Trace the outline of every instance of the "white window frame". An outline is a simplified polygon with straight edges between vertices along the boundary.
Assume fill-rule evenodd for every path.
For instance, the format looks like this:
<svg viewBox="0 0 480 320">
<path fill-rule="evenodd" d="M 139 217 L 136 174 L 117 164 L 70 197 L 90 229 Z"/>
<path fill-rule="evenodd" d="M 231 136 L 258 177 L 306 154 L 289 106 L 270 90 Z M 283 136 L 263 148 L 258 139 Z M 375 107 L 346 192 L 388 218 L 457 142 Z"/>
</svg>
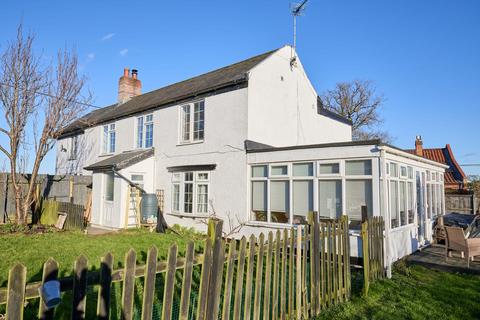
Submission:
<svg viewBox="0 0 480 320">
<path fill-rule="evenodd" d="M 368 180 L 372 181 L 372 207 L 371 211 L 374 215 L 375 199 L 373 192 L 373 179 L 375 174 L 374 163 L 374 157 L 363 157 L 359 158 L 333 159 L 295 161 L 283 162 L 255 163 L 249 164 L 249 194 L 248 201 L 249 221 L 253 224 L 283 226 L 293 225 L 294 220 L 293 203 L 293 181 L 313 180 L 313 212 L 319 212 L 319 181 L 328 180 L 332 180 L 341 181 L 342 187 L 342 212 L 345 213 L 346 209 L 346 180 Z M 271 187 L 270 183 L 276 181 L 288 181 L 289 185 L 289 213 L 289 223 L 280 223 L 272 222 L 271 215 L 270 199 Z M 252 182 L 266 182 L 267 187 L 266 194 L 266 205 L 267 221 L 255 220 L 255 215 L 252 209 Z M 369 175 L 345 175 L 345 169 L 346 161 L 360 161 L 363 160 L 368 160 L 372 162 L 372 173 Z M 313 175 L 304 177 L 293 175 L 293 164 L 303 164 L 306 163 L 313 163 Z M 334 163 L 339 163 L 339 174 L 320 174 L 320 164 L 331 164 Z M 278 175 L 272 176 L 271 171 L 272 167 L 286 165 L 288 171 L 288 175 Z M 264 166 L 268 169 L 266 177 L 253 177 L 253 168 L 257 166 Z"/>
<path fill-rule="evenodd" d="M 112 154 L 116 152 L 116 144 L 117 140 L 116 133 L 116 123 L 110 123 L 103 125 L 101 128 L 102 154 Z M 113 133 L 115 137 L 113 140 L 113 151 L 112 148 L 112 143 L 111 134 Z"/>
<path fill-rule="evenodd" d="M 414 168 L 410 165 L 403 163 L 395 161 L 386 162 L 388 168 L 390 168 L 390 174 L 387 175 L 387 187 L 385 199 L 388 203 L 388 209 L 390 220 L 389 222 L 391 229 L 396 229 L 414 225 L 416 217 L 416 198 L 415 191 L 416 193 L 416 184 L 415 173 Z M 396 197 L 397 201 L 397 212 L 395 213 L 391 212 L 391 192 L 390 181 L 397 181 L 397 193 Z M 406 223 L 402 225 L 401 215 L 400 211 L 401 205 L 400 206 L 401 200 L 400 195 L 401 183 L 399 182 L 404 182 L 406 190 L 405 191 L 405 195 L 404 204 L 406 219 L 405 218 Z M 413 198 L 412 207 L 414 218 L 412 222 L 409 222 L 408 211 L 408 207 L 411 195 Z M 391 164 L 397 165 L 396 166 L 397 175 L 395 176 L 391 174 Z M 408 185 L 410 182 L 413 183 L 413 196 L 409 192 Z M 392 218 L 394 216 L 397 218 L 398 226 L 392 226 Z M 402 175 L 401 171 L 402 167 L 406 168 L 406 175 Z M 410 176 L 409 171 L 410 167 L 414 176 Z"/>
<path fill-rule="evenodd" d="M 271 178 L 272 179 L 278 179 L 282 180 L 289 177 L 289 176 L 293 175 L 292 168 L 292 164 L 290 163 L 275 163 L 268 165 L 268 171 L 267 176 Z M 278 175 L 274 175 L 273 172 L 273 168 L 276 167 L 287 167 L 287 173 L 283 175 L 284 174 Z"/>
<path fill-rule="evenodd" d="M 317 176 L 322 177 L 332 177 L 330 176 L 338 177 L 342 175 L 343 175 L 342 171 L 345 172 L 342 169 L 342 162 L 340 161 L 332 161 L 326 160 L 324 161 L 318 161 L 317 165 L 316 166 Z M 337 173 L 321 173 L 321 166 L 323 165 L 327 165 L 330 164 L 338 164 L 339 166 L 339 172 Z"/>
<path fill-rule="evenodd" d="M 211 191 L 210 181 L 212 172 L 210 171 L 193 171 L 189 170 L 189 171 L 180 171 L 172 173 L 172 190 L 171 209 L 172 213 L 184 215 L 189 216 L 196 216 L 203 217 L 209 215 L 209 209 L 208 207 L 210 199 Z M 198 212 L 198 185 L 207 185 L 207 212 Z M 185 212 L 184 208 L 185 204 L 185 184 L 190 182 L 193 186 L 192 195 L 192 212 Z M 179 198 L 178 209 L 175 208 L 174 185 L 179 185 Z M 185 181 L 185 174 L 190 172 L 193 174 L 193 181 Z M 207 179 L 199 179 L 199 174 L 207 174 Z"/>
<path fill-rule="evenodd" d="M 135 143 L 134 148 L 139 149 L 146 149 L 151 148 L 153 147 L 154 137 L 154 118 L 153 113 L 143 115 L 135 117 L 135 124 L 134 128 L 135 128 L 134 134 L 135 140 L 134 138 Z M 146 146 L 147 132 L 147 126 L 151 124 L 152 126 L 152 145 L 148 147 Z M 139 119 L 142 119 L 142 124 L 141 143 L 139 143 Z M 152 117 L 150 121 L 146 121 L 148 117 Z"/>
<path fill-rule="evenodd" d="M 205 141 L 205 122 L 206 124 L 205 100 L 199 100 L 179 105 L 179 130 L 178 134 L 179 138 L 179 144 L 186 144 L 201 143 Z M 194 131 L 195 109 L 195 104 L 199 104 L 203 102 L 203 137 L 195 139 L 194 135 Z M 189 106 L 189 125 L 188 123 L 189 132 L 188 139 L 185 139 L 184 124 L 185 126 L 184 110 L 183 112 L 185 106 Z"/>
</svg>

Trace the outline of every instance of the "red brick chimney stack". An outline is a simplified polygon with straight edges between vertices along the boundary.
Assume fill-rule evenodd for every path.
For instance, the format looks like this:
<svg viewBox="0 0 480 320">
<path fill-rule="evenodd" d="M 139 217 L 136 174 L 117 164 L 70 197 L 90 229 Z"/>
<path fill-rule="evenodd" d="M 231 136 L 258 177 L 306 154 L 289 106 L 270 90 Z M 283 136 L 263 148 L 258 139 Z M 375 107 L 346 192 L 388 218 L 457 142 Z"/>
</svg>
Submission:
<svg viewBox="0 0 480 320">
<path fill-rule="evenodd" d="M 141 86 L 142 88 L 141 82 L 138 78 L 138 70 L 133 69 L 130 77 L 130 72 L 129 68 L 124 68 L 124 72 L 123 76 L 119 78 L 118 97 L 118 103 L 123 103 L 129 100 L 133 97 L 137 96 L 141 94 Z"/>
<path fill-rule="evenodd" d="M 418 156 L 423 157 L 423 144 L 422 137 L 420 136 L 416 136 L 415 145 L 415 154 Z"/>
</svg>

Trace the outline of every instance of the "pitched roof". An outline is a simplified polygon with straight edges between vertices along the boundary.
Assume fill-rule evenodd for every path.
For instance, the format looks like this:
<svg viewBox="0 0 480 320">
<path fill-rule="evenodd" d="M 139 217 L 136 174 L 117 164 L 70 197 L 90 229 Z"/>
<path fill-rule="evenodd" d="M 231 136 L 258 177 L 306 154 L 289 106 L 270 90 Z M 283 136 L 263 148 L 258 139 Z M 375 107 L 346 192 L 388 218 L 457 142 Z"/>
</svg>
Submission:
<svg viewBox="0 0 480 320">
<path fill-rule="evenodd" d="M 67 127 L 61 136 L 66 136 L 76 131 L 116 119 L 170 104 L 202 95 L 210 92 L 224 89 L 233 86 L 237 86 L 248 81 L 246 73 L 279 49 L 277 49 L 252 57 L 248 59 L 201 75 L 137 96 L 122 104 L 114 104 L 91 112 L 84 116 Z"/>
<path fill-rule="evenodd" d="M 96 170 L 109 170 L 113 169 L 120 170 L 153 156 L 154 152 L 153 148 L 148 149 L 124 152 L 110 157 L 90 165 L 83 169 L 91 171 Z"/>
<path fill-rule="evenodd" d="M 348 118 L 337 113 L 326 108 L 322 105 L 321 98 L 317 96 L 317 112 L 322 115 L 345 124 L 352 126 L 353 124 L 352 120 L 348 119 Z"/>
<path fill-rule="evenodd" d="M 449 144 L 448 144 L 443 148 L 423 148 L 423 157 L 444 164 L 448 165 L 450 167 L 445 171 L 444 180 L 445 184 L 453 184 L 462 185 L 466 180 L 466 176 L 462 169 L 456 160 Z M 410 149 L 408 150 L 404 150 L 410 153 L 415 154 L 415 150 Z"/>
</svg>

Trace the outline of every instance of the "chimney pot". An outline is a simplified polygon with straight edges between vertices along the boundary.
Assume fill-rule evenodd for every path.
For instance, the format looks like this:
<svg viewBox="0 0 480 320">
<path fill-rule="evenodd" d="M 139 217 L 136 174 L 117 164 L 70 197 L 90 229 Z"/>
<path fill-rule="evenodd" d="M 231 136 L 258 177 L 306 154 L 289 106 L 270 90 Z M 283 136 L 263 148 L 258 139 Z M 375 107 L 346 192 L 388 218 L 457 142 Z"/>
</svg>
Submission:
<svg viewBox="0 0 480 320">
<path fill-rule="evenodd" d="M 423 157 L 423 144 L 422 137 L 419 135 L 416 136 L 415 145 L 415 154 L 418 156 Z"/>
<path fill-rule="evenodd" d="M 141 89 L 142 85 L 140 80 L 138 80 L 138 70 L 132 68 L 131 77 L 130 76 L 130 68 L 124 68 L 124 72 L 122 77 L 120 77 L 118 85 L 118 103 L 124 103 L 132 98 L 141 94 Z"/>
</svg>

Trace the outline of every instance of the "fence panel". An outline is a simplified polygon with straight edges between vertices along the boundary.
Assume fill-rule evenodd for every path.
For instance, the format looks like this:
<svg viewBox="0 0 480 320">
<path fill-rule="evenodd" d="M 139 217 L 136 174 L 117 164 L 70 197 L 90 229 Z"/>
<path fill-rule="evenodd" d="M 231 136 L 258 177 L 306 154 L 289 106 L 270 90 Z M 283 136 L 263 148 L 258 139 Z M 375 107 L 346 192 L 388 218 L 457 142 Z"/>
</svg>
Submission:
<svg viewBox="0 0 480 320">
<path fill-rule="evenodd" d="M 110 253 L 103 257 L 100 271 L 88 270 L 86 258 L 81 255 L 74 264 L 73 277 L 59 279 L 62 292 L 72 292 L 72 319 L 85 319 L 89 305 L 86 301 L 87 292 L 94 286 L 98 286 L 96 313 L 99 319 L 108 319 L 115 310 L 121 310 L 121 318 L 128 319 L 139 316 L 146 320 L 161 313 L 161 319 L 190 319 L 192 315 L 198 319 L 279 319 L 299 319 L 319 315 L 325 307 L 349 300 L 350 288 L 348 219 L 320 222 L 315 215 L 310 225 L 277 231 L 275 236 L 270 231 L 267 238 L 262 234 L 258 237 L 250 236 L 248 243 L 244 236 L 240 241 L 230 240 L 228 248 L 221 236 L 222 223 L 217 221 L 211 225 L 202 254 L 195 254 L 193 242 L 187 245 L 185 257 L 179 257 L 176 243 L 170 247 L 166 261 L 158 261 L 158 250 L 153 246 L 148 252 L 145 265 L 136 265 L 137 253 L 132 249 L 126 253 L 122 269 L 113 270 L 113 257 Z M 26 270 L 21 264 L 11 269 L 7 288 L 0 288 L 0 304 L 7 304 L 9 319 L 20 319 L 23 312 L 23 301 L 40 297 L 39 292 L 44 282 L 58 278 L 58 264 L 52 259 L 45 262 L 43 282 L 25 284 Z M 381 221 L 367 229 L 368 239 L 380 239 Z M 42 302 L 39 306 L 39 318 L 48 319 L 54 314 Z M 194 266 L 201 266 L 198 286 L 195 282 Z M 369 249 L 377 259 L 381 253 L 377 244 Z M 121 298 L 115 294 L 113 283 L 121 283 Z M 158 293 L 156 281 L 163 285 L 163 294 Z M 173 312 L 173 305 L 179 305 L 179 312 Z M 192 302 L 192 296 L 198 296 L 198 303 Z M 366 259 L 373 266 L 376 262 Z"/>
<path fill-rule="evenodd" d="M 363 257 L 364 279 L 364 287 L 363 289 L 364 295 L 368 295 L 370 283 L 378 279 L 383 279 L 385 276 L 384 251 L 384 221 L 382 217 L 372 217 L 362 223 L 362 245 Z"/>
</svg>

